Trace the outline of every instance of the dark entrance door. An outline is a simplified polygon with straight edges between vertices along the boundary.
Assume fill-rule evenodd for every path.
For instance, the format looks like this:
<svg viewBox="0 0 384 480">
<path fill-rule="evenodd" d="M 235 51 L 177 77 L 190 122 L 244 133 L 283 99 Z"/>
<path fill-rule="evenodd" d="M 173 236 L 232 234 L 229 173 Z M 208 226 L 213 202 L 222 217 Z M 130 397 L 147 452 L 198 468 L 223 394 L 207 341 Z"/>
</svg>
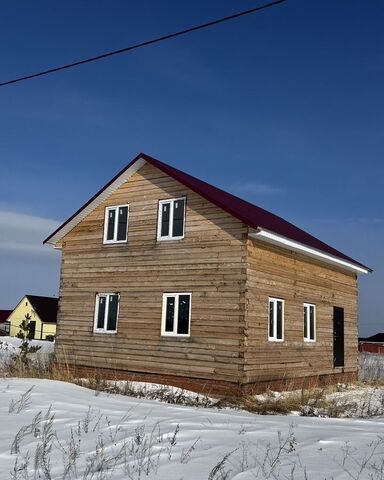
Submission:
<svg viewBox="0 0 384 480">
<path fill-rule="evenodd" d="M 30 321 L 29 324 L 29 330 L 31 334 L 31 338 L 35 338 L 36 322 L 37 321 Z"/>
<path fill-rule="evenodd" d="M 333 349 L 334 353 L 334 367 L 344 367 L 344 308 L 338 307 L 333 307 L 333 335 L 334 339 L 333 343 L 334 347 Z"/>
</svg>

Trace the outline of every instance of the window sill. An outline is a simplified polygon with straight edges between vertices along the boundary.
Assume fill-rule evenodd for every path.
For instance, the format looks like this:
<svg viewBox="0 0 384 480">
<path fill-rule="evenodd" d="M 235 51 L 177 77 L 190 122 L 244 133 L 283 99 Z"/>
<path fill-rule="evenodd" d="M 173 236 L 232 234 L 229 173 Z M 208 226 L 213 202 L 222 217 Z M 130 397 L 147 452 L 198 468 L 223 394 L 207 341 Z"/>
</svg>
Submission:
<svg viewBox="0 0 384 480">
<path fill-rule="evenodd" d="M 159 340 L 170 341 L 174 340 L 186 342 L 192 341 L 192 340 L 191 336 L 187 335 L 161 335 Z"/>
<path fill-rule="evenodd" d="M 170 242 L 174 241 L 175 242 L 179 242 L 185 239 L 184 235 L 183 237 L 164 238 L 157 238 L 157 242 L 159 243 L 164 242 Z"/>
<path fill-rule="evenodd" d="M 103 245 L 106 246 L 123 245 L 128 243 L 128 241 L 126 240 L 122 241 L 116 241 L 104 242 L 103 240 Z"/>
<path fill-rule="evenodd" d="M 100 335 L 116 335 L 117 333 L 117 331 L 93 331 L 93 334 Z"/>
</svg>

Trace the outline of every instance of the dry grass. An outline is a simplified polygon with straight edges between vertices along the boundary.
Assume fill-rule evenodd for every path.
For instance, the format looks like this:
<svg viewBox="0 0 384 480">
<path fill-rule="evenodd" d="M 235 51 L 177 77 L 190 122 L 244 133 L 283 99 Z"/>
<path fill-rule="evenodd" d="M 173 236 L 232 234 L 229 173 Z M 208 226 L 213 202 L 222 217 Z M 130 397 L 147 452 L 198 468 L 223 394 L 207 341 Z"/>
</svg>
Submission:
<svg viewBox="0 0 384 480">
<path fill-rule="evenodd" d="M 19 355 L 15 354 L 3 359 L 0 363 L 0 376 L 5 377 L 34 378 L 43 378 L 62 381 L 73 382 L 75 378 L 67 363 L 57 364 L 54 360 L 54 354 L 28 354 L 29 361 L 26 365 Z"/>
<path fill-rule="evenodd" d="M 315 379 L 298 390 L 296 385 L 287 383 L 285 391 L 281 392 L 276 392 L 270 389 L 261 395 L 249 394 L 237 398 L 231 397 L 219 397 L 215 398 L 164 385 L 150 386 L 146 384 L 132 381 L 106 380 L 97 373 L 85 379 L 79 379 L 65 360 L 59 364 L 55 363 L 53 354 L 31 354 L 29 363 L 25 364 L 18 355 L 9 355 L 6 360 L 2 359 L 0 363 L 0 376 L 8 377 L 39 378 L 69 382 L 95 390 L 96 394 L 99 392 L 116 393 L 134 397 L 157 400 L 167 403 L 204 407 L 228 408 L 241 409 L 262 415 L 271 414 L 279 414 L 284 415 L 294 413 L 305 416 L 350 417 L 366 417 L 384 415 L 384 358 L 365 354 L 360 355 L 359 381 L 352 384 L 340 384 L 324 386 Z M 357 391 L 361 392 L 357 396 L 353 393 Z"/>
<path fill-rule="evenodd" d="M 53 354 L 46 355 L 31 355 L 31 361 L 26 364 L 22 360 L 18 355 L 9 356 L 5 361 L 0 362 L 0 377 L 33 378 L 62 381 L 76 384 L 80 386 L 94 390 L 96 395 L 102 392 L 119 394 L 133 397 L 159 401 L 172 404 L 203 407 L 214 407 L 218 401 L 206 395 L 195 393 L 179 388 L 166 385 L 154 384 L 147 384 L 143 382 L 138 382 L 126 380 L 122 381 L 117 378 L 113 379 L 106 379 L 96 372 L 86 378 L 79 378 L 67 362 L 59 363 L 55 362 Z"/>
<path fill-rule="evenodd" d="M 384 385 L 384 355 L 380 355 L 360 352 L 359 357 L 359 380 L 365 384 L 368 384 L 374 386 L 380 386 Z"/>
<path fill-rule="evenodd" d="M 314 384 L 310 387 L 280 392 L 269 390 L 262 394 L 256 395 L 247 395 L 237 398 L 227 398 L 219 400 L 216 406 L 221 407 L 237 408 L 261 415 L 281 415 L 296 414 L 302 416 L 345 418 L 366 418 L 384 415 L 384 389 L 379 386 L 369 386 L 365 384 L 339 384 L 324 386 Z"/>
<path fill-rule="evenodd" d="M 281 414 L 285 415 L 296 411 L 302 415 L 315 415 L 318 410 L 328 408 L 328 403 L 326 397 L 328 391 L 324 388 L 303 388 L 299 390 L 280 392 L 269 390 L 263 394 L 255 395 L 250 394 L 237 398 L 228 398 L 222 399 L 218 402 L 218 406 L 224 407 L 228 407 L 243 409 L 253 413 L 264 415 L 277 414 Z"/>
<path fill-rule="evenodd" d="M 142 382 L 114 380 L 107 380 L 95 375 L 95 377 L 84 379 L 75 379 L 73 382 L 81 386 L 95 390 L 96 394 L 100 392 L 104 392 L 124 395 L 139 398 L 144 398 L 148 400 L 156 400 L 165 403 L 180 405 L 204 407 L 204 408 L 213 407 L 218 405 L 217 400 L 204 394 L 195 393 L 181 388 L 158 384 L 147 384 Z"/>
</svg>

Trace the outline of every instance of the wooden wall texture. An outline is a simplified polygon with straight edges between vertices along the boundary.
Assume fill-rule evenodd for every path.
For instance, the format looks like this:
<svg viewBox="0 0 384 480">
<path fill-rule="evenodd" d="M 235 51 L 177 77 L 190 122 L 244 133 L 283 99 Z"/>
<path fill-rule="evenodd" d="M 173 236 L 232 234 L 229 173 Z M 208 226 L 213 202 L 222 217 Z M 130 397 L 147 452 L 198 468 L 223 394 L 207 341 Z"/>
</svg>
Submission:
<svg viewBox="0 0 384 480">
<path fill-rule="evenodd" d="M 147 163 L 113 194 L 63 238 L 63 246 L 57 340 L 58 361 L 93 367 L 123 369 L 133 372 L 144 372 L 240 382 L 243 370 L 243 344 L 247 241 L 247 226 Z M 163 292 L 192 292 L 191 338 L 160 337 L 162 298 Z M 186 210 L 185 237 L 182 241 L 156 241 L 158 200 L 186 195 Z M 96 292 L 116 292 L 121 293 L 118 334 L 110 335 L 93 333 L 95 298 Z M 120 245 L 102 245 L 105 206 L 130 204 L 128 235 L 128 243 Z"/>
<path fill-rule="evenodd" d="M 290 378 L 341 373 L 341 369 L 333 369 L 333 306 L 345 307 L 345 345 L 346 359 L 345 372 L 355 372 L 357 357 L 357 287 L 356 276 L 248 238 L 248 227 L 154 167 L 147 164 L 62 239 L 62 267 L 56 350 L 58 361 L 88 368 L 102 369 L 106 368 L 146 374 L 164 375 L 246 385 Z M 187 338 L 161 337 L 161 313 L 163 292 L 192 292 L 191 337 Z M 187 196 L 185 238 L 178 241 L 157 242 L 157 216 L 159 199 Z M 99 292 L 121 292 L 118 333 L 114 335 L 93 333 L 95 296 Z M 103 245 L 104 207 L 129 203 L 128 244 Z M 284 343 L 268 342 L 268 296 L 285 299 L 285 322 Z M 317 343 L 304 343 L 303 338 L 303 302 L 314 303 L 317 307 Z"/>
<path fill-rule="evenodd" d="M 248 245 L 247 291 L 246 296 L 245 362 L 244 383 L 260 382 L 309 376 L 325 375 L 341 372 L 357 372 L 357 283 L 355 274 L 337 269 L 283 249 L 250 239 Z M 285 299 L 285 322 L 283 342 L 268 342 L 268 296 Z M 333 306 L 344 307 L 345 357 L 345 369 L 333 368 Z M 316 342 L 303 342 L 303 303 L 315 303 L 317 313 Z"/>
</svg>

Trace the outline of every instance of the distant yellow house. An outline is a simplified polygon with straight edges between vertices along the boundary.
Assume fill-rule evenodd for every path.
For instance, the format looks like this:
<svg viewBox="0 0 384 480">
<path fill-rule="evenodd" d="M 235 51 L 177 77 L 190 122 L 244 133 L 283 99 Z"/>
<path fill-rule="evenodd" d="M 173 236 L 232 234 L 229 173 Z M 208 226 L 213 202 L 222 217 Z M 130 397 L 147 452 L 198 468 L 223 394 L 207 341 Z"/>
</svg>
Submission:
<svg viewBox="0 0 384 480">
<path fill-rule="evenodd" d="M 16 336 L 20 329 L 20 324 L 25 318 L 26 314 L 29 314 L 31 318 L 30 320 L 34 334 L 34 339 L 40 339 L 44 340 L 48 337 L 54 337 L 56 334 L 56 328 L 58 301 L 58 298 L 29 295 L 25 295 L 8 318 L 8 322 L 10 323 L 10 336 Z"/>
</svg>

